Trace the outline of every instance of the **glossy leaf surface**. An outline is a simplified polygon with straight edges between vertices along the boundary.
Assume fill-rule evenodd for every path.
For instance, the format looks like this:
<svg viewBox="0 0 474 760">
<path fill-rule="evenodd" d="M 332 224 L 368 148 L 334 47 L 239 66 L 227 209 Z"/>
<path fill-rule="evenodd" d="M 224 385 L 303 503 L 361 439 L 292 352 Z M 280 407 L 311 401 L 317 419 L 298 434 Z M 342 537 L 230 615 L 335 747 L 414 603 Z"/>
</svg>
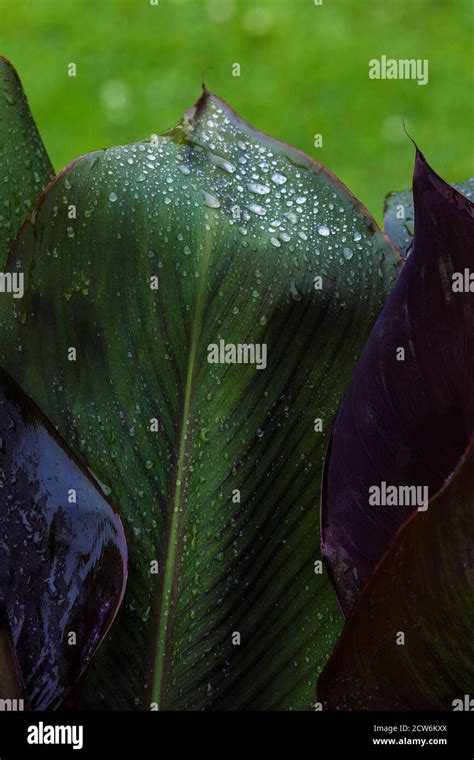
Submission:
<svg viewBox="0 0 474 760">
<path fill-rule="evenodd" d="M 33 396 L 107 488 L 125 521 L 130 553 L 130 573 L 126 599 L 108 641 L 93 664 L 83 702 L 87 707 L 185 709 L 306 709 L 314 699 L 316 676 L 330 652 L 341 622 L 333 591 L 320 565 L 318 500 L 321 466 L 329 430 L 347 380 L 397 273 L 398 257 L 367 213 L 331 174 L 299 152 L 249 127 L 222 101 L 206 92 L 175 128 L 152 140 L 88 155 L 71 164 L 51 186 L 11 252 L 9 272 L 21 264 L 27 275 L 24 301 L 0 304 L 4 363 Z M 243 363 L 225 363 L 241 345 Z M 67 215 L 71 204 L 78 210 L 76 220 Z M 70 347 L 77 351 L 76 361 L 68 359 Z"/>
<path fill-rule="evenodd" d="M 8 626 L 2 633 L 0 679 L 4 669 L 11 685 L 15 666 L 7 657 L 10 635 L 32 710 L 58 707 L 86 667 L 110 625 L 122 598 L 126 579 L 126 548 L 120 520 L 91 477 L 82 468 L 35 405 L 5 373 L 0 371 L 0 597 Z"/>
<path fill-rule="evenodd" d="M 52 167 L 32 116 L 18 76 L 10 63 L 0 56 L 0 268 L 4 266 L 10 245 L 43 189 L 52 178 L 54 174 Z"/>
</svg>

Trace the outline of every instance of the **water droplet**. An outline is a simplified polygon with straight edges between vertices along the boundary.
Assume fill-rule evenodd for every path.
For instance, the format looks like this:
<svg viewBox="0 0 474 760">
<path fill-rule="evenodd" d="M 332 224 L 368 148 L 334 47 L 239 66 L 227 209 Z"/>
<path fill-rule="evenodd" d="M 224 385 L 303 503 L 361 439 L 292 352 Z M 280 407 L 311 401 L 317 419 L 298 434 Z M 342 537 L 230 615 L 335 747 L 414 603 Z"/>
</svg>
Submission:
<svg viewBox="0 0 474 760">
<path fill-rule="evenodd" d="M 219 167 L 225 171 L 231 174 L 235 172 L 236 168 L 234 164 L 220 156 L 214 155 L 216 154 L 211 154 L 210 157 L 213 164 Z"/>
<path fill-rule="evenodd" d="M 302 295 L 298 289 L 295 283 L 293 283 L 292 282 L 290 291 L 292 299 L 296 302 L 298 302 L 302 300 Z"/>
<path fill-rule="evenodd" d="M 343 249 L 343 254 L 345 258 L 345 259 L 349 260 L 352 259 L 353 255 L 353 251 L 347 247 Z"/>
<path fill-rule="evenodd" d="M 251 191 L 259 195 L 265 195 L 269 193 L 270 193 L 270 188 L 266 185 L 254 182 L 250 182 L 248 183 L 247 184 L 247 188 Z"/>
<path fill-rule="evenodd" d="M 217 209 L 221 206 L 220 202 L 216 197 L 205 191 L 203 191 L 204 202 L 206 206 Z"/>
<path fill-rule="evenodd" d="M 283 185 L 287 180 L 287 177 L 279 172 L 275 172 L 272 176 L 272 181 L 279 185 Z"/>
<path fill-rule="evenodd" d="M 277 248 L 281 247 L 281 242 L 275 237 L 271 237 L 270 240 L 270 242 L 273 246 Z"/>
<path fill-rule="evenodd" d="M 320 235 L 325 237 L 329 236 L 330 232 L 329 228 L 325 225 L 319 225 L 317 230 Z"/>
<path fill-rule="evenodd" d="M 248 209 L 254 213 L 258 215 L 263 216 L 267 213 L 265 208 L 258 204 L 254 204 L 252 203 L 247 206 Z"/>
<path fill-rule="evenodd" d="M 115 192 L 111 192 L 109 195 L 109 198 L 110 202 L 116 202 L 118 197 L 116 193 Z"/>
<path fill-rule="evenodd" d="M 261 439 L 264 435 L 264 431 L 261 429 L 257 429 L 256 432 L 256 436 Z"/>
<path fill-rule="evenodd" d="M 353 240 L 356 241 L 356 242 L 361 240 L 362 236 L 357 230 L 353 235 Z"/>
</svg>

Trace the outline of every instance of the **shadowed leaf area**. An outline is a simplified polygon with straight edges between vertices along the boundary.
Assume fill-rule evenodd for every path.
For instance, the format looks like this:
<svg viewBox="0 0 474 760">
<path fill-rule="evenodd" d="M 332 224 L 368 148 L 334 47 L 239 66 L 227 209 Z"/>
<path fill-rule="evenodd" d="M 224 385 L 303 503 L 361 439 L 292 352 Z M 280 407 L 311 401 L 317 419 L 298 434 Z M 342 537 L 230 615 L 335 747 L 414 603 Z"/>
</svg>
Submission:
<svg viewBox="0 0 474 760">
<path fill-rule="evenodd" d="M 41 710 L 59 706 L 88 664 L 110 625 L 123 595 L 126 573 L 126 548 L 120 520 L 93 480 L 81 467 L 36 406 L 2 370 L 0 374 L 0 601 L 4 614 L 0 628 L 0 698 L 18 698 L 20 669 L 31 708 Z"/>
<path fill-rule="evenodd" d="M 322 549 L 346 616 L 395 532 L 411 514 L 440 489 L 455 467 L 474 432 L 474 319 L 473 296 L 465 273 L 473 264 L 474 204 L 435 174 L 417 150 L 414 177 L 414 200 L 416 227 L 413 249 L 367 343 L 347 390 L 333 429 L 325 469 L 322 499 Z M 377 494 L 387 493 L 387 486 L 396 494 L 379 501 Z"/>
<path fill-rule="evenodd" d="M 368 582 L 347 623 L 341 638 L 318 683 L 318 695 L 326 710 L 443 710 L 462 709 L 466 695 L 472 695 L 474 690 L 474 637 L 472 624 L 474 613 L 474 536 L 472 516 L 474 507 L 474 453 L 471 445 L 449 484 L 430 503 L 427 513 L 416 512 L 399 531 Z"/>
<path fill-rule="evenodd" d="M 331 174 L 299 152 L 249 127 L 221 99 L 206 93 L 173 129 L 148 141 L 86 155 L 69 166 L 50 187 L 13 249 L 7 271 L 25 268 L 25 298 L 1 303 L 2 359 L 105 486 L 124 519 L 130 554 L 129 582 L 124 603 L 109 638 L 92 664 L 81 701 L 85 707 L 184 709 L 306 709 L 313 702 L 316 679 L 340 629 L 341 618 L 329 579 L 319 568 L 318 500 L 321 465 L 329 430 L 346 383 L 397 272 L 398 256 L 363 208 Z M 76 348 L 77 360 L 68 361 L 68 348 Z M 78 210 L 74 220 L 67 213 L 72 205 Z"/>
<path fill-rule="evenodd" d="M 36 127 L 18 76 L 10 63 L 0 56 L 0 267 L 4 267 L 10 245 L 41 192 L 55 174 Z"/>
</svg>

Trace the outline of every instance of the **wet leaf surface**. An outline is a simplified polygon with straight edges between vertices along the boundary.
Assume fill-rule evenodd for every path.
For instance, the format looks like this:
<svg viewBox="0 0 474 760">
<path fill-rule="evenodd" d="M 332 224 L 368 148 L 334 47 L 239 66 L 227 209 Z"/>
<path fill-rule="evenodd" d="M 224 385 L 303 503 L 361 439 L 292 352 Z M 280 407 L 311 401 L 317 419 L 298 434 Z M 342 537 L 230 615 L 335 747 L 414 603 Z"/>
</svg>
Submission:
<svg viewBox="0 0 474 760">
<path fill-rule="evenodd" d="M 71 164 L 51 186 L 17 241 L 8 264 L 9 272 L 24 266 L 27 287 L 22 303 L 1 301 L 2 361 L 42 407 L 110 493 L 124 519 L 130 553 L 130 574 L 125 601 L 107 642 L 92 665 L 82 704 L 88 707 L 184 709 L 306 709 L 313 702 L 316 679 L 340 629 L 341 619 L 327 575 L 320 570 L 318 498 L 321 466 L 330 426 L 349 376 L 397 273 L 398 256 L 367 213 L 331 174 L 299 152 L 249 127 L 222 101 L 206 92 L 175 128 L 151 140 L 88 155 Z M 247 362 L 225 363 L 240 346 L 253 346 Z M 67 216 L 70 205 L 77 209 L 77 219 Z M 71 346 L 77 350 L 76 360 L 68 360 Z"/>
<path fill-rule="evenodd" d="M 42 191 L 55 174 L 32 116 L 18 76 L 10 63 L 0 56 L 0 268 L 5 264 L 10 245 Z"/>
<path fill-rule="evenodd" d="M 89 662 L 111 623 L 122 598 L 126 574 L 126 547 L 120 520 L 88 473 L 84 471 L 36 406 L 4 372 L 0 371 L 0 597 L 5 612 L 4 625 L 0 633 L 0 687 L 5 677 L 12 687 L 13 662 L 8 662 L 8 648 L 11 637 L 32 709 L 54 708 L 59 706 Z"/>
</svg>

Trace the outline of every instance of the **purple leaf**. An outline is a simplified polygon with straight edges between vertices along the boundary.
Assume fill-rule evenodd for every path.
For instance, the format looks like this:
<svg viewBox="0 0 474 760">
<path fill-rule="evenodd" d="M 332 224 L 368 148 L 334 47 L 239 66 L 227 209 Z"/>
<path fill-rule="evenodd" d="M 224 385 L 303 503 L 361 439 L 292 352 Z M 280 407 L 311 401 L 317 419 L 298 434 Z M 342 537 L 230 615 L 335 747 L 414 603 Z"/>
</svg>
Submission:
<svg viewBox="0 0 474 760">
<path fill-rule="evenodd" d="M 101 493 L 95 482 L 59 438 L 47 419 L 6 373 L 0 370 L 0 602 L 4 609 L 29 700 L 33 709 L 55 708 L 59 706 L 86 667 L 111 624 L 121 601 L 125 588 L 127 551 L 122 527 L 119 517 Z"/>
<path fill-rule="evenodd" d="M 351 380 L 335 423 L 328 451 L 322 494 L 322 548 L 343 609 L 347 614 L 394 534 L 423 500 L 423 494 L 434 495 L 454 469 L 469 441 L 473 430 L 474 406 L 474 321 L 473 296 L 466 278 L 473 263 L 474 205 L 434 173 L 417 149 L 413 187 L 416 231 L 413 250 L 373 330 Z M 368 502 L 383 494 L 384 485 L 396 487 L 398 505 L 377 505 Z M 457 293 L 455 277 L 468 289 Z M 419 486 L 419 492 L 402 490 L 403 486 Z"/>
<path fill-rule="evenodd" d="M 398 532 L 375 570 L 353 609 L 338 643 L 318 682 L 318 695 L 325 710 L 462 710 L 474 693 L 474 643 L 473 628 L 474 606 L 474 526 L 472 518 L 474 503 L 474 451 L 472 443 L 446 487 L 431 500 L 427 512 L 415 512 Z"/>
</svg>

